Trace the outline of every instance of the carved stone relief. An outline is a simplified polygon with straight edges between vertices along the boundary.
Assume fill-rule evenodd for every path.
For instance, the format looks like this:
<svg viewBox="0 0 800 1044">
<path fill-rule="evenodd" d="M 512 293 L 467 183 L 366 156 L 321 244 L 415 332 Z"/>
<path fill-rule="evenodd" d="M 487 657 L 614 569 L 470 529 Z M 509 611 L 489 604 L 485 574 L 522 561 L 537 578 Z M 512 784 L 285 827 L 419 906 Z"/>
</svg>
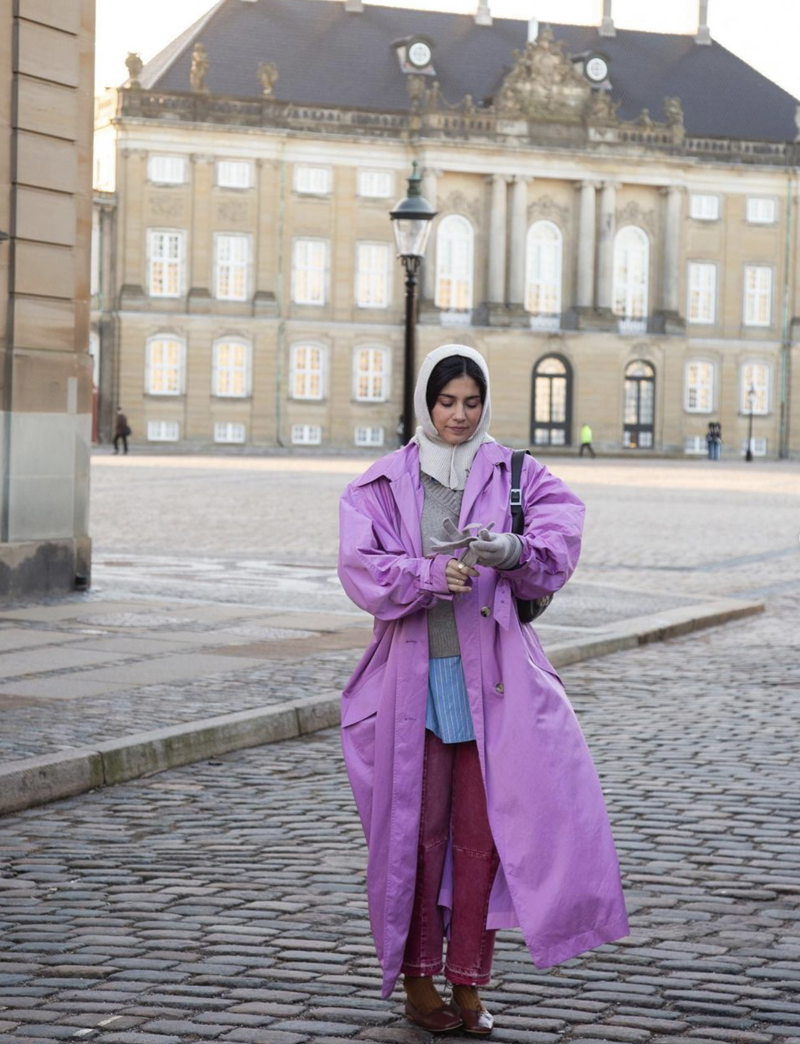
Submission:
<svg viewBox="0 0 800 1044">
<path fill-rule="evenodd" d="M 655 211 L 651 209 L 644 211 L 638 202 L 632 200 L 616 211 L 616 225 L 618 228 L 624 225 L 633 224 L 638 225 L 646 229 L 651 235 L 655 235 L 656 231 L 656 224 Z"/>
<path fill-rule="evenodd" d="M 150 211 L 155 217 L 162 218 L 183 218 L 184 206 L 182 199 L 173 195 L 156 195 L 151 197 L 150 202 Z"/>
<path fill-rule="evenodd" d="M 568 223 L 570 212 L 568 207 L 558 204 L 550 196 L 544 196 L 531 202 L 526 210 L 529 223 L 534 220 L 550 220 L 563 228 Z"/>
<path fill-rule="evenodd" d="M 218 203 L 217 208 L 217 219 L 233 223 L 247 222 L 249 218 L 249 206 L 246 202 L 234 200 L 226 200 Z"/>
<path fill-rule="evenodd" d="M 550 27 L 544 29 L 537 40 L 529 43 L 523 52 L 514 52 L 516 65 L 505 79 L 494 101 L 494 106 L 498 114 L 506 118 L 515 117 L 576 122 L 581 119 L 591 96 L 591 85 L 578 70 L 565 50 L 564 41 L 556 41 Z"/>
<path fill-rule="evenodd" d="M 471 199 L 460 190 L 453 190 L 439 201 L 438 209 L 442 213 L 456 213 L 470 216 L 476 226 L 480 226 L 483 212 L 481 200 Z"/>
</svg>

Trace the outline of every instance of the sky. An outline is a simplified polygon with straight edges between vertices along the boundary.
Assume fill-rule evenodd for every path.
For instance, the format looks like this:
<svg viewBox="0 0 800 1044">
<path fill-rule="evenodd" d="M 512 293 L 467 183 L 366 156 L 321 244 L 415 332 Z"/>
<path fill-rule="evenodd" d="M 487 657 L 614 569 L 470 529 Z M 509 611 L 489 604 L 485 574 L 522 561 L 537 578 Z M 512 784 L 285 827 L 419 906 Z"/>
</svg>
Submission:
<svg viewBox="0 0 800 1044">
<path fill-rule="evenodd" d="M 712 37 L 800 100 L 800 61 L 797 54 L 800 37 L 800 2 L 796 0 L 709 0 L 709 21 Z M 96 91 L 122 83 L 127 76 L 124 61 L 128 51 L 138 51 L 146 62 L 213 5 L 213 0 L 181 0 L 171 3 L 160 0 L 138 0 L 134 3 L 122 3 L 118 0 L 97 0 L 97 38 Z M 693 33 L 697 25 L 698 0 L 613 0 L 613 18 L 618 27 L 670 33 Z M 541 21 L 598 25 L 602 14 L 602 0 L 489 0 L 493 16 L 528 20 L 533 14 Z M 381 5 L 468 13 L 475 12 L 478 0 L 380 0 Z M 365 0 L 365 4 L 377 4 L 379 0 Z M 340 3 L 344 0 L 324 0 Z"/>
</svg>

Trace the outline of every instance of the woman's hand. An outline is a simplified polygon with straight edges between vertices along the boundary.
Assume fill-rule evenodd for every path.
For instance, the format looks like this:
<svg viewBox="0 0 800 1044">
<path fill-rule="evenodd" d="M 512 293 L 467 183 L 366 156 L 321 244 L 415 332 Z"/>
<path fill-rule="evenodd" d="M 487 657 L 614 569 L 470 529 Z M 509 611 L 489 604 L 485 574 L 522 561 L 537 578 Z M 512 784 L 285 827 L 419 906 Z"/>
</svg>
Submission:
<svg viewBox="0 0 800 1044">
<path fill-rule="evenodd" d="M 447 562 L 445 573 L 449 591 L 453 594 L 463 594 L 471 590 L 472 586 L 468 579 L 480 576 L 477 570 L 461 563 L 456 558 L 452 558 Z"/>
</svg>

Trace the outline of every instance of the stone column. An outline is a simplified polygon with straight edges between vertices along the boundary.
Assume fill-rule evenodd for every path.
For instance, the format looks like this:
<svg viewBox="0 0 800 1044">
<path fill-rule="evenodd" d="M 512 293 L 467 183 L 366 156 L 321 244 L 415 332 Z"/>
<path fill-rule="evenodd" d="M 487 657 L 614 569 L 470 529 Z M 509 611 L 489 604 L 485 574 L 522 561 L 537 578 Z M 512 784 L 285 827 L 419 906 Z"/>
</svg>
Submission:
<svg viewBox="0 0 800 1044">
<path fill-rule="evenodd" d="M 597 182 L 588 180 L 580 183 L 580 196 L 578 250 L 578 269 L 576 302 L 579 309 L 590 310 L 594 308 L 595 261 L 596 239 L 596 196 Z"/>
<path fill-rule="evenodd" d="M 615 227 L 616 195 L 617 182 L 605 181 L 602 186 L 600 202 L 600 225 L 598 249 L 598 284 L 597 303 L 599 309 L 608 311 L 612 310 L 613 280 L 613 262 Z"/>
<path fill-rule="evenodd" d="M 491 177 L 492 190 L 490 220 L 489 266 L 488 297 L 491 304 L 505 304 L 507 232 L 507 188 L 508 176 L 496 174 Z"/>
<path fill-rule="evenodd" d="M 514 178 L 511 200 L 511 238 L 509 288 L 509 303 L 513 306 L 521 309 L 524 303 L 525 287 L 526 255 L 525 257 L 528 223 L 527 218 L 528 186 L 533 179 L 525 176 L 518 176 Z"/>
<path fill-rule="evenodd" d="M 435 230 L 432 230 L 422 268 L 422 298 L 427 301 L 432 301 L 435 296 L 436 272 L 436 255 Z M 422 177 L 421 189 L 422 195 L 431 205 L 435 210 L 437 207 L 438 179 L 441 175 L 441 171 L 433 168 L 424 168 Z"/>
<path fill-rule="evenodd" d="M 664 311 L 676 315 L 679 311 L 680 261 L 680 238 L 682 207 L 682 189 L 676 185 L 661 190 L 666 198 L 663 249 L 662 288 L 662 306 Z"/>
</svg>

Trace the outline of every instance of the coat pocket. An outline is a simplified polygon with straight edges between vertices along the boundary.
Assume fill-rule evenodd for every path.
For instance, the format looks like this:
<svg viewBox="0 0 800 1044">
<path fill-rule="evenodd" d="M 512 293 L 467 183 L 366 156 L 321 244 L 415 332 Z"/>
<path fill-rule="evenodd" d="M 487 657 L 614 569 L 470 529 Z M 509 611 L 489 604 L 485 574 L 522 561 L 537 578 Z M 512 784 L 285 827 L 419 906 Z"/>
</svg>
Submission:
<svg viewBox="0 0 800 1044">
<path fill-rule="evenodd" d="M 343 729 L 352 726 L 377 713 L 382 691 L 382 686 L 386 668 L 385 663 L 373 673 L 361 680 L 354 690 L 343 696 L 342 703 L 341 722 Z"/>
</svg>

